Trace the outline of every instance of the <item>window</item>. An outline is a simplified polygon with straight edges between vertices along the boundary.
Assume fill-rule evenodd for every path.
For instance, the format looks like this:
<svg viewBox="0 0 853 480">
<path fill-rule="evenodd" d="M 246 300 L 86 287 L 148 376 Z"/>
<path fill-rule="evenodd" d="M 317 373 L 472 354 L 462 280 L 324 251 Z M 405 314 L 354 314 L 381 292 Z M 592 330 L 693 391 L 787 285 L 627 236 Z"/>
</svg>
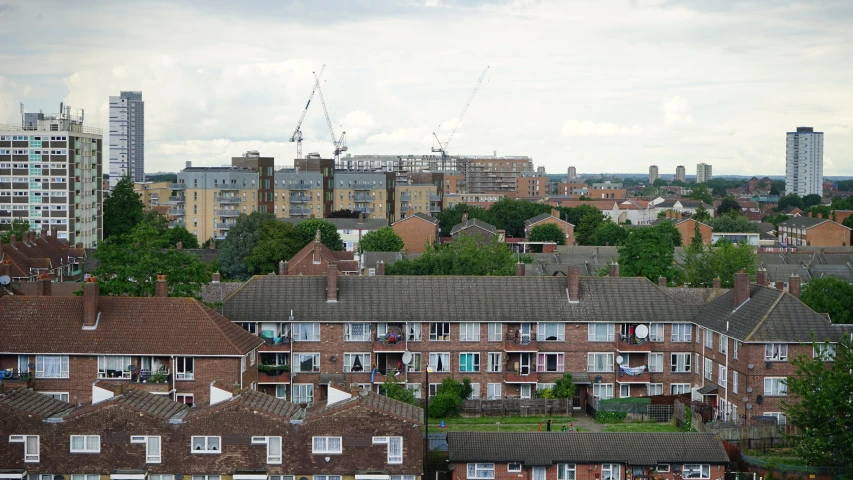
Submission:
<svg viewBox="0 0 853 480">
<path fill-rule="evenodd" d="M 689 373 L 691 370 L 691 353 L 673 353 L 671 356 L 671 373 Z"/>
<path fill-rule="evenodd" d="M 97 435 L 71 435 L 70 448 L 70 453 L 100 453 L 100 437 Z"/>
<path fill-rule="evenodd" d="M 564 353 L 537 353 L 537 372 L 563 372 L 565 369 Z"/>
<path fill-rule="evenodd" d="M 296 323 L 294 326 L 294 341 L 320 341 L 320 323 Z"/>
<path fill-rule="evenodd" d="M 253 350 L 248 353 L 249 360 L 249 364 L 251 365 L 255 365 L 256 357 L 256 352 L 257 351 Z"/>
<path fill-rule="evenodd" d="M 193 357 L 177 357 L 176 360 L 176 380 L 194 380 L 194 362 Z"/>
<path fill-rule="evenodd" d="M 539 323 L 537 326 L 537 341 L 565 341 L 565 323 L 551 322 L 548 323 Z"/>
<path fill-rule="evenodd" d="M 734 340 L 733 343 L 733 359 L 738 359 L 738 353 L 740 341 Z"/>
<path fill-rule="evenodd" d="M 176 402 L 184 404 L 188 406 L 192 407 L 194 403 L 194 394 L 180 393 L 176 393 Z"/>
<path fill-rule="evenodd" d="M 450 372 L 450 358 L 449 353 L 429 353 L 429 365 L 434 372 Z"/>
<path fill-rule="evenodd" d="M 670 464 L 657 464 L 655 470 L 658 473 L 669 473 L 670 471 Z"/>
<path fill-rule="evenodd" d="M 663 353 L 650 353 L 649 356 L 649 372 L 658 373 L 663 372 Z"/>
<path fill-rule="evenodd" d="M 240 358 L 241 368 L 241 372 L 245 372 L 247 367 L 246 368 L 247 363 L 246 358 L 245 356 Z"/>
<path fill-rule="evenodd" d="M 98 356 L 98 378 L 102 379 L 107 378 L 114 378 L 131 379 L 131 372 L 129 368 L 131 361 L 130 357 L 126 356 Z"/>
<path fill-rule="evenodd" d="M 100 475 L 96 474 L 71 474 L 71 480 L 100 480 Z M 44 480 L 53 480 L 54 476 L 52 475 L 45 475 L 41 474 Z"/>
<path fill-rule="evenodd" d="M 676 323 L 672 325 L 672 342 L 690 342 L 692 333 L 692 324 Z"/>
<path fill-rule="evenodd" d="M 158 436 L 131 436 L 130 441 L 131 444 L 146 444 L 146 463 L 161 463 L 161 438 Z"/>
<path fill-rule="evenodd" d="M 309 404 L 313 403 L 314 397 L 314 384 L 294 384 L 292 398 L 293 396 L 293 402 L 299 404 L 305 403 Z"/>
<path fill-rule="evenodd" d="M 362 372 L 370 369 L 370 353 L 344 353 L 343 357 L 344 361 L 344 372 Z"/>
<path fill-rule="evenodd" d="M 613 384 L 607 384 L 602 383 L 598 384 L 593 384 L 593 396 L 601 400 L 605 400 L 610 399 L 614 397 L 614 388 Z"/>
<path fill-rule="evenodd" d="M 700 375 L 700 368 L 698 367 L 700 364 L 700 357 L 698 353 L 696 353 L 695 356 L 695 363 L 697 366 L 696 372 L 695 370 L 696 375 Z"/>
<path fill-rule="evenodd" d="M 314 475 L 312 480 L 340 480 L 343 478 L 339 475 Z"/>
<path fill-rule="evenodd" d="M 765 396 L 786 396 L 787 392 L 786 377 L 766 377 L 764 380 L 764 392 Z"/>
<path fill-rule="evenodd" d="M 651 342 L 664 342 L 664 324 L 660 323 L 654 323 L 650 324 L 649 333 L 649 338 Z"/>
<path fill-rule="evenodd" d="M 41 355 L 36 355 L 36 378 L 69 378 L 69 356 Z"/>
<path fill-rule="evenodd" d="M 387 454 L 387 464 L 403 464 L 403 437 L 386 437 L 373 437 L 373 445 L 388 445 Z"/>
<path fill-rule="evenodd" d="M 9 439 L 9 443 L 20 443 L 24 444 L 24 462 L 40 462 L 39 445 L 39 436 L 35 435 L 10 435 Z"/>
<path fill-rule="evenodd" d="M 720 334 L 719 337 L 719 349 L 720 353 L 726 354 L 728 350 L 728 337 L 725 335 Z"/>
<path fill-rule="evenodd" d="M 706 328 L 704 330 L 704 346 L 707 348 L 712 348 L 713 346 L 713 333 L 710 329 Z"/>
<path fill-rule="evenodd" d="M 219 436 L 192 436 L 191 441 L 191 453 L 206 453 L 219 454 L 221 450 L 221 440 Z"/>
<path fill-rule="evenodd" d="M 619 464 L 602 464 L 601 480 L 620 480 L 621 478 L 620 471 L 621 473 L 621 468 Z"/>
<path fill-rule="evenodd" d="M 786 361 L 788 354 L 788 344 L 765 344 L 765 361 Z"/>
<path fill-rule="evenodd" d="M 459 372 L 480 372 L 480 353 L 460 353 L 459 360 Z"/>
<path fill-rule="evenodd" d="M 670 394 L 673 395 L 687 394 L 690 393 L 690 383 L 672 383 L 671 386 Z"/>
<path fill-rule="evenodd" d="M 296 362 L 294 362 L 295 372 L 305 373 L 316 372 L 320 371 L 320 353 L 296 353 L 295 358 Z"/>
<path fill-rule="evenodd" d="M 521 472 L 522 468 L 522 467 L 521 463 L 508 463 L 507 466 L 507 471 L 508 473 L 512 473 Z"/>
<path fill-rule="evenodd" d="M 546 475 L 547 469 L 544 467 L 533 467 L 532 470 L 532 480 L 546 480 L 546 479 L 547 473 Z"/>
<path fill-rule="evenodd" d="M 489 352 L 488 355 L 488 372 L 496 373 L 497 372 L 501 372 L 502 366 L 501 359 L 502 355 L 498 352 Z"/>
<path fill-rule="evenodd" d="M 407 383 L 406 386 L 407 389 L 412 391 L 414 397 L 418 399 L 422 398 L 421 393 L 421 384 L 417 383 Z"/>
<path fill-rule="evenodd" d="M 61 401 L 68 402 L 69 400 L 69 393 L 67 392 L 38 392 L 48 396 Z"/>
<path fill-rule="evenodd" d="M 261 437 L 256 436 L 251 439 L 252 444 L 262 444 L 267 446 L 267 454 L 266 464 L 282 464 L 282 437 L 278 436 L 265 437 L 261 436 Z"/>
<path fill-rule="evenodd" d="M 620 398 L 627 398 L 631 396 L 630 391 L 630 384 L 620 384 Z"/>
<path fill-rule="evenodd" d="M 739 393 L 738 389 L 739 373 L 736 371 L 732 371 L 732 391 L 735 395 Z"/>
<path fill-rule="evenodd" d="M 834 361 L 836 353 L 836 344 L 816 344 L 813 348 L 813 357 L 817 358 L 821 358 L 824 362 Z"/>
<path fill-rule="evenodd" d="M 588 372 L 612 372 L 614 369 L 614 353 L 588 353 Z"/>
<path fill-rule="evenodd" d="M 576 464 L 558 464 L 557 480 L 575 480 L 576 476 Z"/>
<path fill-rule="evenodd" d="M 502 341 L 502 323 L 488 323 L 488 341 L 493 342 L 498 342 Z"/>
<path fill-rule="evenodd" d="M 460 323 L 460 341 L 473 341 L 478 342 L 480 339 L 480 323 Z"/>
<path fill-rule="evenodd" d="M 345 341 L 370 341 L 370 324 L 366 323 L 345 323 Z"/>
<path fill-rule="evenodd" d="M 421 341 L 422 337 L 422 327 L 420 322 L 414 322 L 408 324 L 408 341 Z"/>
<path fill-rule="evenodd" d="M 502 399 L 502 383 L 488 383 L 487 386 L 487 399 L 491 400 Z"/>
<path fill-rule="evenodd" d="M 682 478 L 705 479 L 710 479 L 710 464 L 684 464 L 683 467 Z"/>
<path fill-rule="evenodd" d="M 651 383 L 653 384 L 648 384 L 648 396 L 663 395 L 663 384 L 661 383 Z"/>
<path fill-rule="evenodd" d="M 342 443 L 341 441 L 342 437 L 336 436 L 316 436 L 312 438 L 312 454 L 342 454 Z"/>
<path fill-rule="evenodd" d="M 495 467 L 493 463 L 468 463 L 468 469 L 467 478 L 472 479 L 495 479 Z"/>
<path fill-rule="evenodd" d="M 763 414 L 765 415 L 764 416 L 772 417 L 776 419 L 778 425 L 785 425 L 787 422 L 786 416 L 784 413 L 780 412 L 767 412 Z"/>
<path fill-rule="evenodd" d="M 718 384 L 723 387 L 725 388 L 727 385 L 727 367 L 721 365 L 718 369 Z"/>
<path fill-rule="evenodd" d="M 192 480 L 221 480 L 221 479 L 220 475 L 192 475 Z"/>
<path fill-rule="evenodd" d="M 413 355 L 411 359 L 407 366 L 409 372 L 421 372 L 421 353 L 415 352 L 409 352 Z"/>
<path fill-rule="evenodd" d="M 704 377 L 709 380 L 712 380 L 713 372 L 713 363 L 711 359 L 707 357 L 704 361 Z"/>
<path fill-rule="evenodd" d="M 588 342 L 613 342 L 615 334 L 615 324 L 611 323 L 590 323 L 588 326 Z"/>
<path fill-rule="evenodd" d="M 450 323 L 430 323 L 429 341 L 450 341 Z"/>
<path fill-rule="evenodd" d="M 174 475 L 164 474 L 149 474 L 148 476 L 148 480 L 175 480 Z M 86 479 L 89 480 L 99 480 L 99 478 L 95 478 L 93 479 Z M 99 474 L 95 476 L 99 477 Z"/>
</svg>

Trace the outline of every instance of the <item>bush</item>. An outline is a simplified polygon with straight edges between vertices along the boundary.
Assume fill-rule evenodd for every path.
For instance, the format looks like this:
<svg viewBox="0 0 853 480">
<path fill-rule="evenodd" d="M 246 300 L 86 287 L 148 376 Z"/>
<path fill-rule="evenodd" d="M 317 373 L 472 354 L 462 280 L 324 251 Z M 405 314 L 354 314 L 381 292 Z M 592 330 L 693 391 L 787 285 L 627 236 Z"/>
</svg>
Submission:
<svg viewBox="0 0 853 480">
<path fill-rule="evenodd" d="M 627 413 L 623 412 L 613 412 L 597 411 L 595 419 L 596 423 L 621 423 L 625 421 L 627 417 Z"/>
<path fill-rule="evenodd" d="M 450 392 L 437 393 L 430 401 L 429 408 L 429 416 L 434 418 L 449 417 L 457 416 L 461 410 L 462 404 L 462 399 L 458 396 Z"/>
</svg>

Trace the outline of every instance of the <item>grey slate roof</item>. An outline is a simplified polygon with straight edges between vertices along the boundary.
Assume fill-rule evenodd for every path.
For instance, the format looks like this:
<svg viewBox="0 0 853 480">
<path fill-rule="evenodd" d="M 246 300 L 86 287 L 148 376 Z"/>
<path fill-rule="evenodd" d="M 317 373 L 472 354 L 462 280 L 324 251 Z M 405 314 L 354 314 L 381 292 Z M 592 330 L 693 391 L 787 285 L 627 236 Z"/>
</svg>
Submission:
<svg viewBox="0 0 853 480">
<path fill-rule="evenodd" d="M 512 322 L 521 320 L 535 322 L 610 322 L 621 321 L 690 322 L 698 311 L 698 307 L 679 303 L 646 278 L 580 277 L 580 302 L 571 304 L 567 301 L 567 277 L 388 276 L 343 276 L 338 278 L 338 302 L 326 302 L 326 276 L 264 276 L 254 277 L 224 302 L 223 313 L 233 321 L 286 321 L 292 309 L 295 321 L 314 322 L 432 322 L 438 319 L 449 322 Z"/>
<path fill-rule="evenodd" d="M 247 390 L 227 400 L 211 405 L 191 408 L 185 418 L 189 420 L 213 411 L 217 411 L 237 405 L 243 405 L 255 411 L 260 411 L 275 416 L 286 418 L 301 418 L 304 414 L 303 409 L 297 404 L 269 395 L 257 391 Z"/>
<path fill-rule="evenodd" d="M 27 388 L 16 388 L 8 390 L 5 394 L 0 395 L 0 405 L 11 408 L 44 418 L 68 411 L 73 407 L 73 405 Z"/>
<path fill-rule="evenodd" d="M 620 463 L 638 466 L 646 466 L 664 463 L 695 463 L 728 464 L 729 460 L 720 440 L 710 433 L 598 433 L 524 432 L 503 433 L 499 432 L 448 432 L 448 460 L 452 463 L 481 462 L 499 463 L 520 462 L 526 466 L 546 466 L 558 463 Z"/>
<path fill-rule="evenodd" d="M 403 259 L 403 254 L 400 252 L 363 252 L 361 258 L 361 262 L 364 267 L 370 268 L 374 268 L 378 261 L 383 261 L 386 266 L 397 262 Z"/>
<path fill-rule="evenodd" d="M 470 228 L 477 227 L 491 233 L 496 233 L 496 228 L 492 225 L 484 221 L 477 219 L 469 219 L 464 222 L 458 224 L 452 227 L 451 232 L 450 231 L 451 236 L 463 230 Z"/>
<path fill-rule="evenodd" d="M 831 222 L 831 219 L 803 216 L 795 216 L 797 217 L 792 217 L 778 224 L 780 226 L 784 226 L 796 228 L 807 229 L 814 227 L 825 222 Z M 842 227 L 844 228 L 851 229 L 848 227 Z M 843 225 L 837 224 L 841 227 Z"/>
<path fill-rule="evenodd" d="M 211 283 L 203 286 L 201 292 L 201 298 L 204 303 L 221 303 L 231 294 L 244 284 L 241 282 L 220 282 L 218 283 Z"/>
<path fill-rule="evenodd" d="M 813 338 L 819 342 L 827 340 L 836 341 L 843 331 L 837 326 L 833 326 L 826 315 L 815 312 L 798 299 L 787 293 L 770 288 L 757 285 L 750 285 L 750 299 L 734 311 L 734 290 L 728 291 L 703 308 L 694 321 L 697 324 L 745 342 L 766 342 L 811 343 Z"/>
<path fill-rule="evenodd" d="M 69 416 L 76 416 L 96 412 L 100 409 L 113 405 L 119 405 L 133 409 L 146 414 L 158 417 L 162 419 L 169 419 L 176 415 L 185 413 L 189 408 L 187 405 L 173 401 L 169 396 L 156 395 L 143 390 L 131 390 L 129 392 L 116 396 L 96 404 L 92 404 L 77 408 L 72 411 Z"/>
<path fill-rule="evenodd" d="M 405 403 L 377 393 L 368 391 L 365 396 L 358 395 L 334 404 L 330 405 L 323 403 L 318 404 L 307 410 L 306 415 L 307 420 L 342 410 L 349 407 L 360 404 L 368 408 L 409 420 L 416 423 L 424 423 L 423 409 L 419 407 Z"/>
</svg>

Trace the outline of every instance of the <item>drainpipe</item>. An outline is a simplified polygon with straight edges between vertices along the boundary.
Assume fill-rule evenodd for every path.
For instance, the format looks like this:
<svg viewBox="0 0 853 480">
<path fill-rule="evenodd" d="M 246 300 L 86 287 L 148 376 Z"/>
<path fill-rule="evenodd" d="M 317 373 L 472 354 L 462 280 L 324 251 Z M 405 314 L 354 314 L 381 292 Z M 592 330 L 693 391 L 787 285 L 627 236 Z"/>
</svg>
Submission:
<svg viewBox="0 0 853 480">
<path fill-rule="evenodd" d="M 731 374 L 729 371 L 729 338 L 730 337 L 726 336 L 726 348 L 725 357 L 726 379 L 724 400 L 728 411 L 725 413 L 724 418 L 728 418 L 731 408 L 728 401 L 729 386 L 729 378 Z"/>
<path fill-rule="evenodd" d="M 294 343 L 294 326 L 292 310 L 291 309 L 290 336 L 290 356 L 291 354 L 290 363 L 289 373 L 290 379 L 290 392 L 291 398 L 289 401 L 293 402 L 293 395 L 294 363 L 294 351 L 293 347 Z"/>
<path fill-rule="evenodd" d="M 171 355 L 171 361 L 172 367 L 170 372 L 172 377 L 172 397 L 173 401 L 177 401 L 176 396 L 176 379 L 175 381 L 176 373 L 176 359 L 174 355 Z"/>
<path fill-rule="evenodd" d="M 404 343 L 404 355 L 408 350 L 408 344 L 407 346 L 408 338 L 408 322 L 405 322 L 404 325 L 403 335 Z M 404 361 L 403 363 L 404 375 L 404 379 L 405 383 L 408 383 L 408 366 Z"/>
</svg>

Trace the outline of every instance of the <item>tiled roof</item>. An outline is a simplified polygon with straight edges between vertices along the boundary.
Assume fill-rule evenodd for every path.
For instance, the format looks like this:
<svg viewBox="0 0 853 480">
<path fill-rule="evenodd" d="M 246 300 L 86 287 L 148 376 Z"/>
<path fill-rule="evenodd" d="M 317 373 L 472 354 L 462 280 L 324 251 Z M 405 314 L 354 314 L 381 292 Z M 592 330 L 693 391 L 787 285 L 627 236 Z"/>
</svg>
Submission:
<svg viewBox="0 0 853 480">
<path fill-rule="evenodd" d="M 158 355 L 243 355 L 262 343 L 261 339 L 247 332 L 226 318 L 194 299 L 173 297 L 99 297 L 99 320 L 95 330 L 82 330 L 84 297 L 26 297 L 17 295 L 0 297 L 0 322 L 4 327 L 4 334 L 0 336 L 0 352 L 19 353 L 40 353 Z"/>
<path fill-rule="evenodd" d="M 451 232 L 450 231 L 451 236 L 461 231 L 471 228 L 475 227 L 480 228 L 492 234 L 496 233 L 496 228 L 492 225 L 486 222 L 479 219 L 469 219 L 465 221 L 452 227 Z"/>
<path fill-rule="evenodd" d="M 23 278 L 36 274 L 29 269 L 41 269 L 56 268 L 70 263 L 69 257 L 85 257 L 85 250 L 69 246 L 63 241 L 48 235 L 35 237 L 33 242 L 25 242 L 21 239 L 17 239 L 16 243 L 3 245 L 2 254 L 0 260 L 10 260 L 10 276 L 14 278 Z"/>
<path fill-rule="evenodd" d="M 216 283 L 211 283 L 203 286 L 201 292 L 201 300 L 206 303 L 220 303 L 231 294 L 242 286 L 245 282 L 220 282 Z"/>
<path fill-rule="evenodd" d="M 567 296 L 567 280 L 565 276 L 549 277 L 404 276 L 340 277 L 338 281 L 338 302 L 327 303 L 325 276 L 254 276 L 224 302 L 223 313 L 234 321 L 278 321 L 292 310 L 296 321 L 325 322 L 349 322 L 353 321 L 392 322 L 400 321 L 429 322 L 439 319 L 450 322 L 512 322 L 522 318 L 543 322 L 611 322 L 617 319 L 628 321 L 688 322 L 696 315 L 698 307 L 679 304 L 646 278 L 580 277 L 580 302 L 569 304 Z"/>
<path fill-rule="evenodd" d="M 510 433 L 488 432 L 448 432 L 448 461 L 454 463 L 479 462 L 493 462 L 497 463 L 520 462 L 527 466 L 545 466 L 560 463 L 623 463 L 633 465 L 651 465 L 671 463 L 702 463 L 727 464 L 729 459 L 718 437 L 709 433 L 595 433 L 519 432 Z"/>
<path fill-rule="evenodd" d="M 555 217 L 549 213 L 544 213 L 539 215 L 538 215 L 529 219 L 525 221 L 525 226 L 534 225 L 537 223 L 541 222 L 550 218 L 554 218 L 554 219 L 564 223 L 571 224 L 557 217 Z"/>
<path fill-rule="evenodd" d="M 297 265 L 304 260 L 307 256 L 311 255 L 315 248 L 319 248 L 320 255 L 329 263 L 336 263 L 339 271 L 343 272 L 358 271 L 358 262 L 354 260 L 354 253 L 345 251 L 334 251 L 318 240 L 315 240 L 309 243 L 298 252 L 288 261 L 288 265 Z"/>
<path fill-rule="evenodd" d="M 27 388 L 17 388 L 8 390 L 5 394 L 0 394 L 0 405 L 8 407 L 40 417 L 45 418 L 70 410 L 74 406 L 66 402 L 61 401 L 52 397 L 32 390 Z"/>
<path fill-rule="evenodd" d="M 730 290 L 713 301 L 701 311 L 694 321 L 700 325 L 745 342 L 771 342 L 775 341 L 811 343 L 813 339 L 819 342 L 827 340 L 836 341 L 843 332 L 838 327 L 832 325 L 826 315 L 816 313 L 798 299 L 789 294 L 772 288 L 755 285 L 750 285 L 750 299 L 734 311 L 734 291 Z"/>
<path fill-rule="evenodd" d="M 307 410 L 306 419 L 309 420 L 357 405 L 362 405 L 370 409 L 396 416 L 417 423 L 424 423 L 424 413 L 422 408 L 393 399 L 383 395 L 368 391 L 366 396 L 358 395 L 346 400 L 330 405 L 323 403 L 318 404 Z"/>
<path fill-rule="evenodd" d="M 324 218 L 321 220 L 334 224 L 338 230 L 376 230 L 389 225 L 387 219 L 375 219 L 365 218 L 360 222 L 358 218 Z M 277 220 L 295 225 L 296 225 L 308 219 L 294 217 L 292 218 L 280 218 Z"/>
<path fill-rule="evenodd" d="M 420 212 L 415 213 L 397 221 L 391 224 L 394 225 L 415 218 L 422 220 L 434 225 L 438 225 L 439 223 L 438 219 L 427 215 Z"/>
<path fill-rule="evenodd" d="M 173 401 L 169 395 L 156 395 L 143 390 L 132 390 L 128 392 L 111 398 L 96 404 L 92 404 L 77 408 L 68 415 L 68 418 L 91 413 L 110 406 L 118 405 L 133 409 L 139 412 L 164 419 L 169 419 L 190 409 L 187 405 Z"/>
<path fill-rule="evenodd" d="M 253 410 L 284 418 L 301 418 L 304 414 L 301 407 L 297 404 L 277 398 L 274 396 L 251 390 L 247 390 L 228 400 L 211 405 L 195 407 L 188 412 L 185 419 L 189 420 L 211 412 L 217 411 L 237 405 L 241 405 L 249 408 Z"/>
<path fill-rule="evenodd" d="M 850 228 L 824 218 L 811 217 L 805 216 L 798 216 L 796 217 L 792 217 L 778 224 L 780 226 L 784 226 L 796 228 L 808 229 L 829 221 L 849 230 Z"/>
</svg>

